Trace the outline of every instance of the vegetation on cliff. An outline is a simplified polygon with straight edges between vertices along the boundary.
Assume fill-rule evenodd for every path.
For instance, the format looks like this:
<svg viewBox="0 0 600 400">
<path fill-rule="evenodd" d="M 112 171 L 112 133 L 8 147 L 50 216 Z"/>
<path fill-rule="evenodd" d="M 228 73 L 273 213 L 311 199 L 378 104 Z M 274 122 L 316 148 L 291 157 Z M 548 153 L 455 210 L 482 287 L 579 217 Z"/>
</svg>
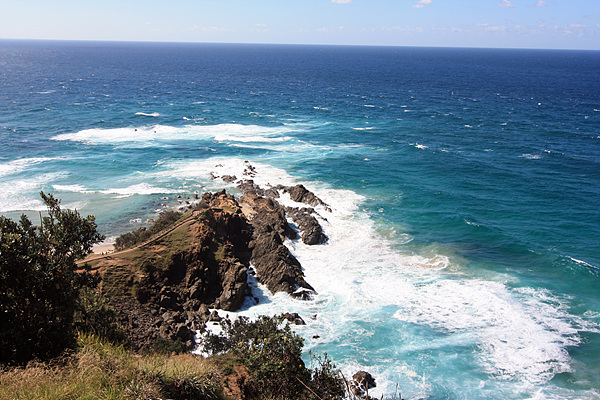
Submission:
<svg viewBox="0 0 600 400">
<path fill-rule="evenodd" d="M 33 358 L 44 359 L 55 357 L 75 345 L 75 312 L 81 309 L 80 292 L 84 287 L 92 287 L 98 282 L 88 271 L 76 265 L 76 261 L 86 256 L 94 245 L 105 238 L 96 231 L 95 217 L 91 216 L 84 218 L 76 211 L 61 209 L 59 200 L 42 192 L 41 196 L 48 209 L 48 215 L 42 218 L 41 225 L 36 227 L 24 214 L 19 223 L 0 215 L 0 316 L 0 363 L 24 363 Z"/>
<path fill-rule="evenodd" d="M 250 399 L 264 400 L 303 399 L 341 399 L 357 393 L 345 380 L 327 356 L 313 357 L 310 369 L 302 360 L 303 339 L 291 330 L 286 316 L 260 317 L 254 322 L 242 317 L 235 321 L 221 320 L 222 333 L 218 335 L 205 334 L 202 345 L 209 358 L 186 353 L 194 344 L 193 331 L 204 329 L 204 323 L 218 316 L 209 314 L 207 305 L 236 310 L 248 293 L 246 271 L 251 255 L 252 228 L 247 222 L 237 201 L 224 192 L 203 195 L 201 204 L 184 214 L 169 213 L 144 234 L 125 237 L 122 243 L 126 250 L 76 263 L 90 252 L 92 245 L 104 239 L 97 231 L 93 216 L 83 218 L 75 211 L 61 210 L 58 200 L 41 193 L 49 212 L 36 227 L 24 215 L 18 223 L 0 216 L 0 354 L 0 399 Z M 277 260 L 275 274 L 288 269 Z"/>
<path fill-rule="evenodd" d="M 316 367 L 312 369 L 306 368 L 301 360 L 302 340 L 287 328 L 281 326 L 282 319 L 262 317 L 254 322 L 246 320 L 226 325 L 226 335 L 210 343 L 227 347 L 226 351 L 207 358 L 192 354 L 165 354 L 157 353 L 137 354 L 120 345 L 112 344 L 93 335 L 83 334 L 79 336 L 78 350 L 46 362 L 32 362 L 24 367 L 0 368 L 0 399 L 60 400 L 67 399 L 154 400 L 164 399 L 181 400 L 280 400 L 288 399 L 331 400 L 344 398 L 348 387 L 328 358 L 314 358 Z"/>
</svg>

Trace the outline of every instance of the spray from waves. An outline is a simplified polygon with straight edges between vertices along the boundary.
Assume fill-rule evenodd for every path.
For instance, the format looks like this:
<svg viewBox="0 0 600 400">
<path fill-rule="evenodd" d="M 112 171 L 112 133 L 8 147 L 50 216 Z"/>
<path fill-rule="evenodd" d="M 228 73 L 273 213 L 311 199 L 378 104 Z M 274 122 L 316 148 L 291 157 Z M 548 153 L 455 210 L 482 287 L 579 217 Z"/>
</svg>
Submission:
<svg viewBox="0 0 600 400">
<path fill-rule="evenodd" d="M 501 390 L 508 394 L 529 395 L 543 389 L 549 393 L 560 391 L 549 382 L 557 374 L 573 371 L 567 348 L 581 342 L 581 332 L 600 332 L 598 325 L 570 314 L 568 298 L 557 296 L 545 289 L 508 286 L 504 276 L 486 279 L 471 276 L 444 254 L 419 254 L 399 251 L 388 239 L 378 235 L 374 221 L 359 208 L 365 199 L 352 191 L 332 189 L 316 182 L 302 182 L 332 207 L 332 213 L 317 207 L 318 217 L 329 240 L 325 245 L 308 246 L 298 240 L 285 242 L 304 267 L 306 279 L 318 291 L 313 301 L 302 302 L 280 293 L 273 296 L 257 282 L 252 282 L 259 304 L 250 298 L 242 311 L 230 314 L 252 316 L 294 311 L 304 315 L 307 325 L 296 329 L 306 338 L 306 347 L 333 354 L 346 376 L 363 367 L 377 374 L 379 384 L 373 395 L 393 393 L 398 382 L 411 397 L 428 397 L 441 385 L 456 393 L 470 393 L 473 398 L 485 398 L 486 393 Z M 230 185 L 218 178 L 227 175 L 243 179 L 248 163 L 241 160 L 223 158 L 188 163 L 173 163 L 168 168 L 184 176 L 201 173 L 213 175 L 212 185 L 215 189 Z M 260 186 L 299 183 L 283 170 L 252 162 L 256 173 L 252 178 Z M 444 369 L 457 370 L 463 363 L 476 373 L 450 374 L 454 379 L 445 378 Z M 448 347 L 469 350 L 461 357 L 446 355 Z M 286 205 L 303 206 L 282 195 L 281 201 Z M 481 376 L 486 376 L 486 390 L 481 388 Z"/>
<path fill-rule="evenodd" d="M 291 126 L 273 127 L 266 127 L 254 125 L 228 124 L 220 124 L 216 125 L 189 125 L 182 127 L 177 127 L 158 125 L 134 128 L 90 129 L 54 136 L 53 140 L 64 140 L 80 142 L 94 145 L 117 144 L 124 144 L 142 147 L 148 147 L 164 141 L 190 141 L 209 140 L 239 142 L 276 142 L 289 140 L 292 138 L 285 135 L 293 130 Z"/>
</svg>

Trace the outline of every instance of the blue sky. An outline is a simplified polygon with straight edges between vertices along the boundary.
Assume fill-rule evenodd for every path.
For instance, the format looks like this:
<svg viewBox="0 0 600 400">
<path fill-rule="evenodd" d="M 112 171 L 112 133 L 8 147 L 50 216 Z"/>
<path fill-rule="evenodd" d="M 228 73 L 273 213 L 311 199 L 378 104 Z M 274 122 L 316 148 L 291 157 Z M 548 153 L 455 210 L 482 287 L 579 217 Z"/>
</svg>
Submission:
<svg viewBox="0 0 600 400">
<path fill-rule="evenodd" d="M 425 46 L 533 48 L 588 49 L 600 50 L 600 0 L 130 0 L 0 0 L 0 38 L 103 40 L 203 42 L 323 44 Z"/>
</svg>

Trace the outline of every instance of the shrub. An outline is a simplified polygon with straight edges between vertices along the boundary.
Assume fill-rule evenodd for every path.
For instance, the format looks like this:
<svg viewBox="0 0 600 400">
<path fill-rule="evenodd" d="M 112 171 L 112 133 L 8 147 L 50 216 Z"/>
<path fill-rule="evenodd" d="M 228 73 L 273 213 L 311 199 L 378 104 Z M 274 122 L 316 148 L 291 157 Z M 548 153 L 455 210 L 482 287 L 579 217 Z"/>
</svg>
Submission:
<svg viewBox="0 0 600 400">
<path fill-rule="evenodd" d="M 182 213 L 175 211 L 164 211 L 159 216 L 156 222 L 150 228 L 142 228 L 123 234 L 116 239 L 114 246 L 117 251 L 123 250 L 134 246 L 145 241 L 154 235 L 166 229 L 176 223 L 181 218 Z"/>
<path fill-rule="evenodd" d="M 311 379 L 309 385 L 312 392 L 317 393 L 321 399 L 343 399 L 346 393 L 346 387 L 344 383 L 344 379 L 339 370 L 326 353 L 322 355 L 316 355 L 311 353 L 312 362 L 315 367 L 311 369 Z"/>
<path fill-rule="evenodd" d="M 41 196 L 48 209 L 48 216 L 43 218 L 41 226 L 35 226 L 24 214 L 18 223 L 0 216 L 0 316 L 0 363 L 24 363 L 34 358 L 47 359 L 58 355 L 75 344 L 74 313 L 78 306 L 79 291 L 84 287 L 96 285 L 97 281 L 91 274 L 77 266 L 76 261 L 86 256 L 94 245 L 105 238 L 96 231 L 95 217 L 82 218 L 77 211 L 61 210 L 60 201 L 41 192 Z"/>
<path fill-rule="evenodd" d="M 335 367 L 326 356 L 318 359 L 320 363 L 315 371 L 307 369 L 302 359 L 303 338 L 293 332 L 283 316 L 270 317 L 260 316 L 253 322 L 243 316 L 232 322 L 227 319 L 221 321 L 222 333 L 218 335 L 210 334 L 205 337 L 202 343 L 204 350 L 210 353 L 218 353 L 229 352 L 234 354 L 239 362 L 245 366 L 249 375 L 248 390 L 251 396 L 263 396 L 274 399 L 342 399 L 344 391 L 343 380 L 335 372 Z"/>
<path fill-rule="evenodd" d="M 80 295 L 78 300 L 79 304 L 75 314 L 74 320 L 75 328 L 79 331 L 84 333 L 93 334 L 105 340 L 115 343 L 125 343 L 127 339 L 126 333 L 123 329 L 117 322 L 117 314 L 110 304 L 109 300 L 99 291 L 89 287 L 85 287 L 80 291 Z"/>
</svg>

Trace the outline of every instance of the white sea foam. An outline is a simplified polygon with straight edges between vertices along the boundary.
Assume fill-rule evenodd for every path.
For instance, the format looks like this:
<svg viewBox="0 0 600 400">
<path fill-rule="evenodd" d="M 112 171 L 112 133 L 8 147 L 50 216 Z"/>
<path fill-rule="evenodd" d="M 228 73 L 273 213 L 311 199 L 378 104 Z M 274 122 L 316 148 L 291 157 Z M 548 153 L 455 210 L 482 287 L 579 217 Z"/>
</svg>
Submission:
<svg viewBox="0 0 600 400">
<path fill-rule="evenodd" d="M 127 197 L 135 195 L 163 194 L 170 193 L 176 193 L 176 190 L 158 187 L 145 183 L 137 184 L 122 188 L 112 188 L 104 190 L 100 190 L 99 193 L 108 194 L 115 194 L 123 197 Z"/>
<path fill-rule="evenodd" d="M 520 157 L 529 159 L 534 160 L 541 159 L 542 157 L 541 155 L 537 154 L 532 154 L 526 153 L 528 154 L 522 154 Z"/>
<path fill-rule="evenodd" d="M 26 158 L 18 159 L 10 161 L 4 163 L 0 163 L 0 177 L 6 176 L 22 172 L 28 169 L 29 167 L 45 162 L 58 159 L 59 158 L 43 157 L 37 157 L 35 158 Z"/>
<path fill-rule="evenodd" d="M 331 212 L 317 206 L 318 218 L 329 240 L 325 245 L 309 246 L 298 240 L 285 242 L 303 266 L 307 280 L 318 292 L 312 301 L 302 302 L 281 293 L 274 295 L 254 281 L 254 294 L 261 301 L 257 304 L 250 298 L 243 310 L 230 315 L 271 315 L 283 312 L 299 312 L 308 324 L 295 329 L 306 338 L 306 348 L 335 351 L 345 348 L 341 360 L 336 360 L 346 374 L 367 358 L 373 363 L 369 368 L 378 373 L 380 384 L 373 394 L 392 393 L 398 380 L 411 387 L 411 397 L 425 396 L 430 389 L 424 370 L 419 372 L 419 364 L 411 365 L 393 358 L 404 351 L 421 351 L 426 354 L 448 346 L 471 346 L 475 348 L 474 363 L 500 385 L 511 383 L 516 389 L 524 383 L 529 388 L 548 383 L 554 375 L 572 370 L 567 347 L 579 343 L 581 331 L 598 331 L 598 325 L 576 318 L 568 311 L 568 299 L 558 298 L 548 291 L 530 288 L 511 289 L 502 275 L 492 281 L 471 277 L 446 255 L 433 252 L 418 254 L 396 251 L 390 241 L 377 233 L 375 223 L 359 208 L 365 199 L 356 192 L 332 189 L 316 182 L 302 182 L 333 208 Z M 397 341 L 382 343 L 378 349 L 366 344 L 377 340 L 376 327 L 389 324 L 389 317 L 380 316 L 390 307 L 392 316 L 400 323 L 426 327 L 442 337 L 435 339 L 410 338 L 407 345 L 402 343 L 403 331 L 394 332 Z M 184 175 L 201 170 L 218 176 L 235 175 L 240 179 L 249 165 L 241 160 L 215 159 L 194 164 Z M 261 186 L 298 183 L 283 170 L 253 162 L 255 167 L 253 179 Z M 300 206 L 285 195 L 279 200 L 286 205 Z M 402 373 L 397 369 L 401 366 L 412 373 Z M 216 178 L 216 187 L 223 187 L 223 182 Z"/>
<path fill-rule="evenodd" d="M 155 117 L 159 117 L 160 115 L 160 113 L 156 112 L 151 113 L 137 112 L 134 114 L 140 116 Z"/>
<path fill-rule="evenodd" d="M 205 160 L 169 160 L 161 163 L 161 170 L 153 173 L 152 176 L 162 178 L 174 178 L 180 180 L 193 182 L 201 186 L 202 190 L 219 190 L 223 188 L 235 188 L 236 182 L 225 183 L 221 178 L 226 175 L 234 176 L 238 179 L 253 179 L 258 185 L 266 186 L 271 182 L 278 182 L 287 185 L 292 185 L 295 180 L 283 170 L 258 162 L 250 162 L 240 159 L 220 157 L 215 157 Z"/>
<path fill-rule="evenodd" d="M 576 263 L 580 265 L 584 266 L 588 268 L 597 268 L 593 266 L 593 265 L 582 260 L 577 259 L 569 256 L 566 256 L 570 259 Z"/>
<path fill-rule="evenodd" d="M 288 136 L 280 137 L 270 137 L 251 135 L 240 135 L 222 134 L 220 135 L 216 135 L 215 138 L 216 141 L 234 141 L 246 143 L 251 142 L 284 142 L 290 140 L 294 138 Z"/>
<path fill-rule="evenodd" d="M 86 192 L 86 188 L 81 185 L 76 184 L 66 185 L 56 184 L 51 185 L 53 186 L 54 190 L 61 192 L 82 192 L 80 193 Z"/>
<path fill-rule="evenodd" d="M 47 185 L 54 181 L 64 180 L 68 174 L 61 172 L 56 173 L 47 173 L 29 177 L 9 180 L 2 182 L 2 190 L 0 190 L 0 212 L 11 212 L 31 210 L 40 211 L 46 209 L 39 195 L 40 191 Z"/>
<path fill-rule="evenodd" d="M 229 124 L 220 124 L 218 125 L 189 125 L 182 127 L 175 127 L 160 125 L 132 128 L 96 129 L 83 130 L 78 132 L 58 135 L 52 138 L 56 140 L 65 140 L 83 142 L 90 144 L 126 144 L 147 147 L 165 141 L 213 140 L 222 141 L 255 142 L 273 142 L 290 140 L 286 133 L 291 132 L 292 128 L 288 126 L 276 127 L 265 127 L 253 125 Z"/>
</svg>

